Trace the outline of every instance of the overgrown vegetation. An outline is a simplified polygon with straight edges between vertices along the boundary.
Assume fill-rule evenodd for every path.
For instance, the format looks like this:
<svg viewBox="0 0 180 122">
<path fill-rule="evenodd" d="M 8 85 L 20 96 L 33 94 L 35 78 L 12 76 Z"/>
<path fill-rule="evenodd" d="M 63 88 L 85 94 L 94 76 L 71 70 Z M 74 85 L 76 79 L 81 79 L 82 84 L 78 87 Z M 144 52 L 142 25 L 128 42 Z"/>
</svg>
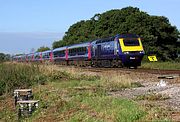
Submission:
<svg viewBox="0 0 180 122">
<path fill-rule="evenodd" d="M 145 12 L 141 11 L 137 8 L 129 7 L 128 7 L 121 9 L 111 10 L 101 14 L 96 14 L 89 20 L 83 20 L 72 25 L 65 34 L 65 35 L 62 40 L 54 42 L 53 44 L 53 48 L 61 47 L 67 45 L 84 42 L 89 41 L 100 38 L 106 38 L 111 36 L 115 36 L 116 34 L 131 33 L 137 34 L 141 36 L 143 45 L 147 54 L 151 53 L 155 53 L 158 57 L 160 59 L 164 61 L 167 60 L 173 60 L 177 58 L 178 44 L 177 39 L 178 41 L 178 38 L 179 32 L 175 26 L 172 26 L 167 18 L 163 16 L 152 16 L 148 14 Z"/>
<path fill-rule="evenodd" d="M 111 91 L 116 91 L 128 88 L 141 87 L 143 86 L 138 82 L 134 81 L 134 79 L 132 79 L 125 75 L 121 75 L 117 73 L 108 73 L 107 71 L 107 74 L 103 74 L 103 76 L 101 78 L 103 86 L 104 87 L 108 90 Z"/>
<path fill-rule="evenodd" d="M 0 81 L 9 80 L 10 86 L 8 83 L 8 91 L 14 90 L 12 88 L 18 87 L 23 88 L 21 87 L 31 86 L 33 90 L 34 99 L 40 100 L 40 104 L 39 109 L 29 118 L 25 118 L 21 121 L 82 121 L 135 121 L 154 120 L 154 118 L 146 118 L 148 115 L 148 111 L 145 111 L 146 108 L 140 106 L 137 102 L 130 100 L 120 98 L 116 98 L 108 95 L 108 92 L 114 90 L 121 90 L 126 88 L 137 87 L 141 86 L 141 84 L 125 76 L 119 76 L 115 73 L 109 75 L 111 76 L 106 75 L 103 77 L 100 75 L 94 74 L 90 74 L 87 70 L 86 74 L 80 69 L 76 68 L 66 67 L 57 68 L 57 66 L 52 66 L 21 64 L 2 64 L 1 67 L 1 75 L 8 74 L 7 76 L 3 76 L 4 80 Z M 17 116 L 13 104 L 13 100 L 12 96 L 0 96 L 0 120 L 5 121 L 17 121 Z M 12 87 L 10 81 L 15 78 L 16 84 Z M 157 120 L 162 120 L 161 116 L 159 111 Z M 37 83 L 42 80 L 45 81 L 40 84 Z M 154 115 L 153 111 L 150 113 Z"/>
<path fill-rule="evenodd" d="M 11 92 L 13 89 L 18 88 L 27 88 L 34 84 L 37 84 L 40 80 L 40 82 L 44 82 L 46 80 L 46 76 L 40 73 L 40 71 L 38 65 L 29 65 L 19 64 L 3 63 L 4 64 L 0 64 L 0 93 L 1 95 L 6 92 L 7 93 Z"/>
<path fill-rule="evenodd" d="M 170 97 L 164 94 L 150 93 L 149 94 L 141 95 L 137 96 L 136 99 L 139 100 L 148 100 L 152 101 L 165 100 L 170 98 Z"/>
<path fill-rule="evenodd" d="M 25 64 L 7 63 L 3 63 L 1 64 L 0 65 L 0 95 L 11 92 L 15 89 L 18 88 L 27 88 L 33 86 L 31 85 L 44 84 L 48 81 L 61 80 L 72 80 L 70 79 L 79 80 L 83 79 L 86 80 L 86 79 L 89 80 L 96 78 L 97 77 L 90 77 L 82 75 L 73 75 L 65 71 L 62 71 L 54 70 L 55 68 L 53 69 L 48 67 L 44 68 L 43 67 L 42 65 L 34 64 Z"/>
<path fill-rule="evenodd" d="M 143 62 L 141 66 L 142 68 L 155 69 L 170 70 L 180 70 L 180 63 L 176 62 Z"/>
</svg>

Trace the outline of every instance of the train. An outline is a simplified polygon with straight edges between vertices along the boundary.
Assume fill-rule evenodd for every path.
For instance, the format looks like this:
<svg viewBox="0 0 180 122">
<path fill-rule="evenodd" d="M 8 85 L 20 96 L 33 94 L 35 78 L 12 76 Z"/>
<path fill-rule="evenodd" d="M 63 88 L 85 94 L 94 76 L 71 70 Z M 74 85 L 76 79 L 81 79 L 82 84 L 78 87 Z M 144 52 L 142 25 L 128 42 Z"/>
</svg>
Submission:
<svg viewBox="0 0 180 122">
<path fill-rule="evenodd" d="M 139 36 L 135 34 L 117 34 L 117 35 L 106 38 L 98 39 L 87 42 L 76 44 L 66 46 L 42 52 L 38 52 L 16 56 L 15 55 L 12 59 L 13 61 L 22 62 L 36 62 L 40 63 L 47 62 L 53 62 L 54 64 L 67 65 L 83 66 L 100 67 L 132 67 L 136 68 L 141 65 L 141 62 L 143 57 L 145 53 L 143 47 L 140 36 Z"/>
</svg>

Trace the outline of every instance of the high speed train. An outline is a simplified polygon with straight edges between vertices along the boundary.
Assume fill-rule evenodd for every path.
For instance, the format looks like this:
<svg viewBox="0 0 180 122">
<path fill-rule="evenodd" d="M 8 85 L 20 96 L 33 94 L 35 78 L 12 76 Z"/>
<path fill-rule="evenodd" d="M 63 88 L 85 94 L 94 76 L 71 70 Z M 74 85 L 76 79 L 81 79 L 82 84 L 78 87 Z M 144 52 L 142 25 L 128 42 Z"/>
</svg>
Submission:
<svg viewBox="0 0 180 122">
<path fill-rule="evenodd" d="M 12 57 L 14 61 L 23 62 L 37 62 L 41 63 L 46 62 L 52 62 L 56 64 L 67 65 L 83 66 L 102 67 L 134 67 L 136 68 L 141 65 L 141 62 L 144 55 L 144 51 L 141 39 L 138 35 L 134 34 L 118 34 L 116 35 L 111 37 L 100 39 L 95 40 L 83 43 L 71 45 L 69 45 L 51 50 L 46 51 L 42 52 L 38 52 L 27 54 Z"/>
</svg>

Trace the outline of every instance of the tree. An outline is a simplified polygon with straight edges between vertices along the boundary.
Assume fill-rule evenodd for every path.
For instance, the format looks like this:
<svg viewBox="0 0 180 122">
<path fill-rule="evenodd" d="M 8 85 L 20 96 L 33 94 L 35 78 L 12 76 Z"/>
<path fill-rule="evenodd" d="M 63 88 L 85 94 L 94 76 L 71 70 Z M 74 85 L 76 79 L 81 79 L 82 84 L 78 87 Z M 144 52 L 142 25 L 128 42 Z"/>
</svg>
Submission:
<svg viewBox="0 0 180 122">
<path fill-rule="evenodd" d="M 177 56 L 177 49 L 178 47 L 176 45 L 179 33 L 179 32 L 175 26 L 172 26 L 167 18 L 163 16 L 152 16 L 148 14 L 145 12 L 139 10 L 139 8 L 129 7 L 127 7 L 120 10 L 119 9 L 107 11 L 107 12 L 101 14 L 97 14 L 89 20 L 83 20 L 72 25 L 65 34 L 63 38 L 63 40 L 59 41 L 53 43 L 53 48 L 57 48 L 57 47 L 79 43 L 88 41 L 100 38 L 103 38 L 116 35 L 116 34 L 131 33 L 137 34 L 142 37 L 142 42 L 146 53 L 156 52 L 156 54 L 160 59 L 164 61 L 167 60 L 173 60 L 178 57 Z"/>
<path fill-rule="evenodd" d="M 0 53 L 0 62 L 9 61 L 10 59 L 10 55 L 8 54 Z"/>
<path fill-rule="evenodd" d="M 6 55 L 4 53 L 0 53 L 0 62 L 3 62 L 5 59 Z"/>
<path fill-rule="evenodd" d="M 54 49 L 60 47 L 66 46 L 66 45 L 65 41 L 60 40 L 58 41 L 53 42 L 52 46 L 53 48 Z"/>
<path fill-rule="evenodd" d="M 51 49 L 48 47 L 43 46 L 39 48 L 38 48 L 36 52 L 43 52 Z"/>
</svg>

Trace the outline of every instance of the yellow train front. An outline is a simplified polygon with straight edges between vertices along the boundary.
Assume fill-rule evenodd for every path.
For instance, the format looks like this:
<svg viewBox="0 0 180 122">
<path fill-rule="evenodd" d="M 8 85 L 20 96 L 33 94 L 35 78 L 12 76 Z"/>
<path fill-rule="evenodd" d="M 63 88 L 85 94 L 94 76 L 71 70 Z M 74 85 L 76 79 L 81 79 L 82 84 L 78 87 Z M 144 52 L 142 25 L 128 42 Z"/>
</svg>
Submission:
<svg viewBox="0 0 180 122">
<path fill-rule="evenodd" d="M 126 34 L 122 35 L 117 35 L 115 40 L 118 44 L 117 43 L 117 48 L 116 52 L 119 57 L 121 60 L 123 65 L 129 67 L 133 67 L 137 68 L 136 67 L 141 65 L 141 62 L 144 55 L 144 52 L 142 44 L 141 39 L 138 35 L 132 34 Z"/>
</svg>

